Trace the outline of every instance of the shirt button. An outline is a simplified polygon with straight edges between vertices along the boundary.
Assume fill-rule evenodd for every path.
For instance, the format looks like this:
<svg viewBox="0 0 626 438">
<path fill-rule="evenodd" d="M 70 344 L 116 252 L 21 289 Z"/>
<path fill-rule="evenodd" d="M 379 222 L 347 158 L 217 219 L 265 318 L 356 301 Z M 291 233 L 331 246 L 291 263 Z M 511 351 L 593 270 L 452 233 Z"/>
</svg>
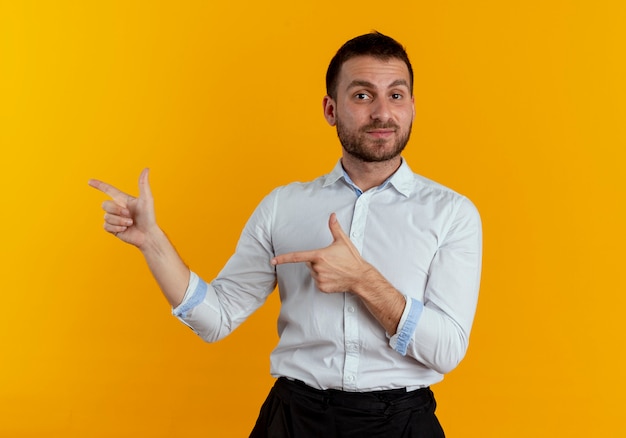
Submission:
<svg viewBox="0 0 626 438">
<path fill-rule="evenodd" d="M 347 379 L 349 382 L 353 382 L 355 380 L 355 376 L 353 375 L 349 375 L 348 374 Z"/>
<path fill-rule="evenodd" d="M 353 313 L 355 312 L 355 308 L 353 306 L 349 306 L 347 309 L 349 313 Z"/>
</svg>

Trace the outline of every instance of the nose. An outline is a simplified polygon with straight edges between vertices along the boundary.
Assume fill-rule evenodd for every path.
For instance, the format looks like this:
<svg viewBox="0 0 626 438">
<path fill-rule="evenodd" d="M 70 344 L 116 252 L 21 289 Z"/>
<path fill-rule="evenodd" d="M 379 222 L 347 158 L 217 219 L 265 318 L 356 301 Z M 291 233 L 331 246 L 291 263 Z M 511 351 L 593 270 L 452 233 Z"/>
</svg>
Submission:
<svg viewBox="0 0 626 438">
<path fill-rule="evenodd" d="M 379 98 L 374 101 L 372 107 L 372 111 L 369 117 L 373 120 L 387 121 L 392 118 L 392 115 L 390 106 L 390 102 L 383 98 Z"/>
</svg>

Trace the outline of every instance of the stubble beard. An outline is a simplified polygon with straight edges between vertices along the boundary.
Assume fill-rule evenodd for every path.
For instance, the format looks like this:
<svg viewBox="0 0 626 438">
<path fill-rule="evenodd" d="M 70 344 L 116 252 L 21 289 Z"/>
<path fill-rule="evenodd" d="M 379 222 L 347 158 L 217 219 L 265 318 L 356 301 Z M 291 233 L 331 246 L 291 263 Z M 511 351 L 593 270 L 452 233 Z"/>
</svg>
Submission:
<svg viewBox="0 0 626 438">
<path fill-rule="evenodd" d="M 397 124 L 377 122 L 362 127 L 357 131 L 350 131 L 345 128 L 340 119 L 337 119 L 337 134 L 342 145 L 346 153 L 361 161 L 369 163 L 388 161 L 395 158 L 401 154 L 409 141 L 412 125 L 410 125 L 408 130 L 396 139 L 391 150 L 385 147 L 389 140 L 385 139 L 366 139 L 367 131 L 374 129 L 395 129 L 396 133 L 400 131 L 400 127 Z"/>
</svg>

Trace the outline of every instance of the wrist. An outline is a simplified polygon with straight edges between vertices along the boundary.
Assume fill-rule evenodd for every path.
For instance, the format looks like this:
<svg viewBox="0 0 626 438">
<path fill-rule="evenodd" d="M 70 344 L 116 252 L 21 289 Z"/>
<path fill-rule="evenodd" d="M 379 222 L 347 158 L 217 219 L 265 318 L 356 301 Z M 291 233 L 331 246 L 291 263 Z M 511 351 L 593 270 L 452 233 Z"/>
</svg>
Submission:
<svg viewBox="0 0 626 438">
<path fill-rule="evenodd" d="M 353 285 L 351 292 L 358 296 L 365 297 L 372 288 L 372 286 L 377 284 L 383 279 L 381 274 L 370 263 L 364 262 L 362 269 L 359 270 L 357 275 L 354 280 Z"/>
<path fill-rule="evenodd" d="M 169 242 L 166 235 L 160 228 L 156 223 L 144 232 L 144 238 L 142 242 L 138 247 L 143 254 L 146 255 L 153 253 L 159 254 L 163 252 L 163 245 L 165 245 Z"/>
</svg>

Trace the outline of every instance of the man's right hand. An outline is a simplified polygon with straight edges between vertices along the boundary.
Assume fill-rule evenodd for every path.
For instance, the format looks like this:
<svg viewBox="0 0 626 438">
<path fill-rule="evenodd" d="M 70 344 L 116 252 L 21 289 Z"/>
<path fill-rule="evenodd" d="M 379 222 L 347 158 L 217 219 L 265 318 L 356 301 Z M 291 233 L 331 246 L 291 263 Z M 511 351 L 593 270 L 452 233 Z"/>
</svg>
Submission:
<svg viewBox="0 0 626 438">
<path fill-rule="evenodd" d="M 139 179 L 139 197 L 134 197 L 121 191 L 110 184 L 94 179 L 89 180 L 88 185 L 110 196 L 112 198 L 103 202 L 102 207 L 105 212 L 104 219 L 104 229 L 120 239 L 141 249 L 146 242 L 148 233 L 158 229 L 155 218 L 154 203 L 148 179 L 149 169 L 144 169 L 141 173 Z"/>
</svg>

